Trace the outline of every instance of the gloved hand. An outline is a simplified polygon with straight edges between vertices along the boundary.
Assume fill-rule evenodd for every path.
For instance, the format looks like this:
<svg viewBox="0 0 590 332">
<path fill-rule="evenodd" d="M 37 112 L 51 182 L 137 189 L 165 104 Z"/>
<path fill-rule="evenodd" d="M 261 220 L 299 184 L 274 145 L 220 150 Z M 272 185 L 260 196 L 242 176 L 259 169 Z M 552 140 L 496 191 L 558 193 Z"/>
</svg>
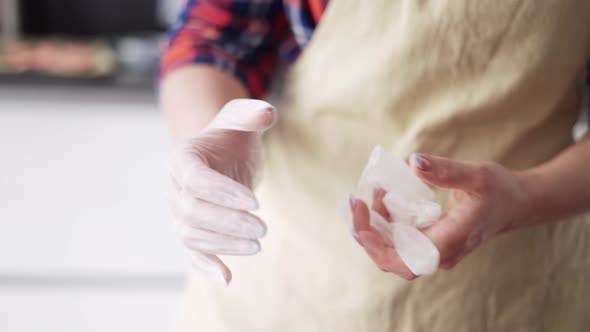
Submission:
<svg viewBox="0 0 590 332">
<path fill-rule="evenodd" d="M 225 284 L 231 281 L 231 272 L 216 255 L 253 255 L 261 250 L 258 239 L 266 234 L 266 226 L 258 217 L 249 212 L 257 208 L 258 204 L 252 189 L 261 171 L 262 155 L 261 133 L 275 124 L 278 117 L 277 112 L 273 106 L 263 101 L 250 99 L 236 99 L 227 103 L 207 127 L 202 130 L 197 136 L 178 146 L 173 153 L 170 166 L 171 185 L 170 204 L 178 231 L 186 247 L 190 249 L 193 266 L 214 281 Z"/>
</svg>

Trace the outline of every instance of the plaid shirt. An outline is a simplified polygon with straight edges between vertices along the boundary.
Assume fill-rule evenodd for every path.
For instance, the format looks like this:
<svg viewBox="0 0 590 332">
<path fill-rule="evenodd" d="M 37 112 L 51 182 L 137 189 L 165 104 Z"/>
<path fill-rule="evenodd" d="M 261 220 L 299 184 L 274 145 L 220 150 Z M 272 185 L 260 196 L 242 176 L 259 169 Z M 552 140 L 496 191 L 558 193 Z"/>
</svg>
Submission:
<svg viewBox="0 0 590 332">
<path fill-rule="evenodd" d="M 314 29 L 327 3 L 327 0 L 188 0 L 181 13 L 176 26 L 172 29 L 170 38 L 161 63 L 161 74 L 164 75 L 174 68 L 191 63 L 200 63 L 212 65 L 229 73 L 245 83 L 253 97 L 262 97 L 280 56 L 291 62 L 294 61 L 310 39 Z"/>
<path fill-rule="evenodd" d="M 280 56 L 292 63 L 309 41 L 317 24 L 329 0 L 187 0 L 176 25 L 172 30 L 167 47 L 164 53 L 161 66 L 162 76 L 174 68 L 191 63 L 202 63 L 212 65 L 226 71 L 245 83 L 253 97 L 260 98 L 264 93 Z M 590 74 L 587 81 L 590 85 Z"/>
</svg>

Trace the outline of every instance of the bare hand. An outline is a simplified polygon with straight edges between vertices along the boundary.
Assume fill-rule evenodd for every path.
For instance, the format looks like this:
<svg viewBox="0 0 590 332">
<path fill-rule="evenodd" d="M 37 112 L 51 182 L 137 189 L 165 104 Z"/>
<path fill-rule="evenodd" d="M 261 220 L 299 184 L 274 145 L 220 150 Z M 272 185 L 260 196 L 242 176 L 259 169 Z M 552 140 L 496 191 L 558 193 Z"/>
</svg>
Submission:
<svg viewBox="0 0 590 332">
<path fill-rule="evenodd" d="M 433 242 L 440 252 L 440 269 L 451 269 L 464 257 L 484 241 L 515 227 L 526 216 L 527 196 L 523 182 L 516 173 L 509 170 L 496 163 L 475 161 L 461 161 L 415 153 L 411 161 L 411 166 L 418 177 L 434 186 L 451 189 L 449 194 L 448 211 L 438 222 L 424 230 L 425 235 Z M 392 246 L 388 245 L 377 231 L 369 225 L 370 218 L 367 204 L 359 199 L 350 199 L 355 231 L 354 236 L 372 259 L 382 270 L 397 274 L 408 281 L 417 278 L 402 261 Z M 374 194 L 373 209 L 391 222 L 392 218 L 386 210 L 382 200 L 386 192 L 382 189 L 376 188 Z"/>
</svg>

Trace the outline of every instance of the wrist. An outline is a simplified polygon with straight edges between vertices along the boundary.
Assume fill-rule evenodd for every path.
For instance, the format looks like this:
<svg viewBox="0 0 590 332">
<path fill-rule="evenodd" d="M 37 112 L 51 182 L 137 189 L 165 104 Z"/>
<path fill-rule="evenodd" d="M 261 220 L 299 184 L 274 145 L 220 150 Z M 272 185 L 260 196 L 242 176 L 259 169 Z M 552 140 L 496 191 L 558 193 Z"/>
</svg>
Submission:
<svg viewBox="0 0 590 332">
<path fill-rule="evenodd" d="M 247 98 L 249 94 L 242 83 L 221 70 L 205 65 L 192 65 L 180 68 L 169 73 L 162 81 L 160 87 L 160 104 L 167 115 L 170 131 L 175 141 L 180 142 L 194 137 L 213 120 L 221 108 L 232 99 Z"/>
<path fill-rule="evenodd" d="M 546 186 L 544 183 L 544 177 L 534 169 L 529 170 L 515 172 L 518 184 L 521 189 L 520 211 L 517 223 L 519 224 L 511 228 L 517 228 L 536 225 L 546 222 L 547 218 L 551 215 L 550 210 L 550 205 L 546 197 Z"/>
</svg>

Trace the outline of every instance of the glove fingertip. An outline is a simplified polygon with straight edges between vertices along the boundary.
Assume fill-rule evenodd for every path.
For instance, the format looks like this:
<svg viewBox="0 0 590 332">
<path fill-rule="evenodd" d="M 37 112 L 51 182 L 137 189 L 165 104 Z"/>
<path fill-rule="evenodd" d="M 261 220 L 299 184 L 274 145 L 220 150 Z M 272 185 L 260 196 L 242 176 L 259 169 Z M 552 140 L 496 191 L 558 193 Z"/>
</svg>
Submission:
<svg viewBox="0 0 590 332">
<path fill-rule="evenodd" d="M 229 276 L 225 275 L 223 272 L 219 271 L 217 272 L 209 271 L 204 273 L 206 278 L 213 284 L 216 286 L 221 287 L 228 287 L 231 280 L 231 273 L 230 271 Z"/>
<path fill-rule="evenodd" d="M 263 131 L 273 126 L 278 118 L 276 109 L 270 104 L 262 100 L 248 99 L 236 99 L 227 103 L 221 110 L 217 116 L 210 125 L 208 129 L 227 129 L 232 130 L 253 132 L 258 131 Z"/>
<path fill-rule="evenodd" d="M 217 257 L 213 255 L 210 255 L 194 251 L 196 252 L 191 252 L 191 261 L 193 269 L 202 275 L 213 284 L 220 287 L 227 287 L 232 279 L 232 274 L 228 267 Z"/>
<path fill-rule="evenodd" d="M 262 114 L 259 119 L 260 123 L 259 125 L 262 130 L 265 130 L 274 126 L 274 125 L 278 120 L 278 113 L 277 111 L 274 107 L 270 106 L 267 108 L 265 108 Z"/>
</svg>

